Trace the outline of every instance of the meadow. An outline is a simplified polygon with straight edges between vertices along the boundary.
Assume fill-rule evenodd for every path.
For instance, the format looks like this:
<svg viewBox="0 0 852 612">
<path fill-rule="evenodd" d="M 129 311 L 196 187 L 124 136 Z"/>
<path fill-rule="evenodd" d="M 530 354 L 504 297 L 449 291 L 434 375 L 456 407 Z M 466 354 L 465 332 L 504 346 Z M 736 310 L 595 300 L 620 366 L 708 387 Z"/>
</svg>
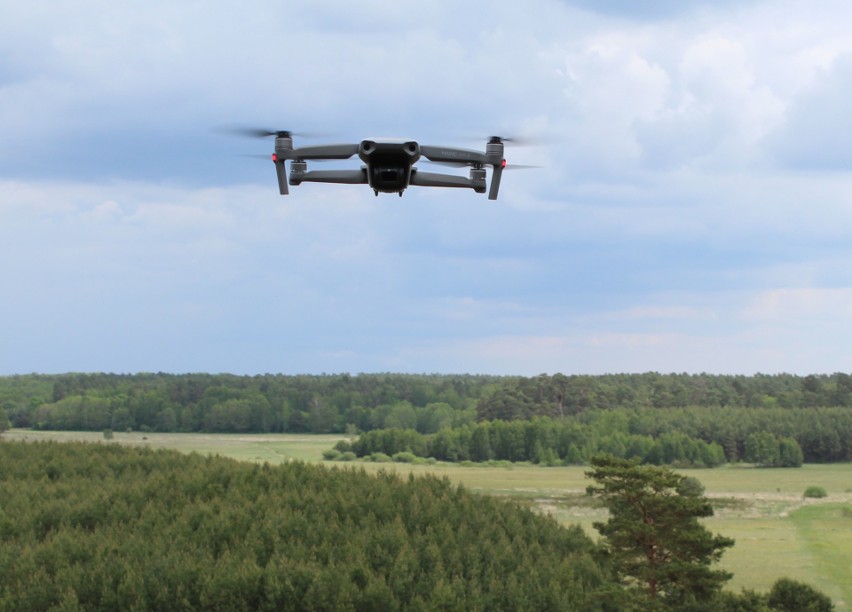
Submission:
<svg viewBox="0 0 852 612">
<path fill-rule="evenodd" d="M 852 599 L 852 573 L 847 569 L 852 555 L 852 464 L 806 464 L 803 468 L 763 469 L 735 465 L 714 469 L 680 471 L 701 481 L 717 512 L 705 522 L 711 530 L 736 539 L 736 545 L 725 553 L 721 566 L 735 574 L 728 587 L 736 591 L 743 587 L 766 592 L 777 578 L 786 576 L 812 584 L 835 600 L 838 610 L 849 610 Z M 589 483 L 583 467 L 542 467 L 520 464 L 491 467 L 445 463 L 423 465 L 359 462 L 326 464 L 362 467 L 367 471 L 394 470 L 398 472 L 444 476 L 472 490 L 490 495 L 510 496 L 556 516 L 563 524 L 580 524 L 592 537 L 596 535 L 592 522 L 605 519 L 605 512 L 583 493 Z M 213 454 L 245 461 L 277 463 L 294 460 L 322 462 L 322 453 L 342 437 L 338 435 L 241 434 L 169 434 L 116 433 L 111 443 L 173 449 L 188 453 Z M 6 440 L 76 440 L 105 443 L 102 433 L 12 430 L 2 434 Z M 810 485 L 822 486 L 830 494 L 824 499 L 804 499 L 802 493 Z"/>
</svg>

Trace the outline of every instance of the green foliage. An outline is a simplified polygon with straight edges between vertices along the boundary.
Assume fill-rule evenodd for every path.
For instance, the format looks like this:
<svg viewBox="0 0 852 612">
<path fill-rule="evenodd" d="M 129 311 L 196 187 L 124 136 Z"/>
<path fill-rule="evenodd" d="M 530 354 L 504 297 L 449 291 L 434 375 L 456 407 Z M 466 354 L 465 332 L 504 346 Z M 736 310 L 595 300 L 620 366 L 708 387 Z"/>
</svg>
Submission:
<svg viewBox="0 0 852 612">
<path fill-rule="evenodd" d="M 421 609 L 510 610 L 601 610 L 601 596 L 611 585 L 606 567 L 596 554 L 596 546 L 578 527 L 565 529 L 554 520 L 507 501 L 474 494 L 435 477 L 403 478 L 383 471 L 374 477 L 360 471 L 291 462 L 280 466 L 246 464 L 220 458 L 102 444 L 0 443 L 0 539 L 0 610 L 93 609 L 328 610 Z"/>
<path fill-rule="evenodd" d="M 746 441 L 746 450 L 745 457 L 746 461 L 752 462 L 761 467 L 801 467 L 803 462 L 803 454 L 801 448 L 794 439 L 787 437 L 780 437 L 768 432 L 757 432 L 749 435 Z"/>
<path fill-rule="evenodd" d="M 527 420 L 542 416 L 561 420 L 571 418 L 582 423 L 599 421 L 601 413 L 618 413 L 622 416 L 610 420 L 613 431 L 659 438 L 663 433 L 680 432 L 691 438 L 721 445 L 727 461 L 739 461 L 745 456 L 747 438 L 751 433 L 768 432 L 779 438 L 795 440 L 807 462 L 852 461 L 852 375 L 840 373 L 802 378 L 791 375 L 724 376 L 646 373 L 633 375 L 573 376 L 506 377 L 477 403 L 477 413 L 480 420 Z M 784 456 L 785 465 L 795 465 L 798 458 L 793 454 Z M 611 440 L 613 448 L 600 450 L 620 454 L 617 440 Z M 664 457 L 658 463 L 670 463 Z"/>
<path fill-rule="evenodd" d="M 705 489 L 704 485 L 695 477 L 684 477 L 678 484 L 675 491 L 680 495 L 690 497 L 699 497 L 704 495 Z"/>
<path fill-rule="evenodd" d="M 392 426 L 409 426 L 423 433 L 433 433 L 445 426 L 458 426 L 475 420 L 475 404 L 486 390 L 498 381 L 498 377 L 462 375 L 450 376 L 428 375 L 378 374 L 319 376 L 266 376 L 136 374 L 132 375 L 98 374 L 65 374 L 48 376 L 37 375 L 0 377 L 0 408 L 8 411 L 13 426 L 60 430 L 99 430 L 110 426 L 113 430 L 241 432 L 353 433 Z"/>
<path fill-rule="evenodd" d="M 824 498 L 828 496 L 826 489 L 822 486 L 812 485 L 813 486 L 808 486 L 804 492 L 803 497 L 808 498 Z"/>
<path fill-rule="evenodd" d="M 527 461 L 544 466 L 584 463 L 592 454 L 604 452 L 626 458 L 636 457 L 647 463 L 676 465 L 682 467 L 714 467 L 724 463 L 724 452 L 718 444 L 704 442 L 676 432 L 664 433 L 657 439 L 647 436 L 624 433 L 617 430 L 611 419 L 602 416 L 601 420 L 582 424 L 570 419 L 557 420 L 538 417 L 529 421 L 505 421 L 482 422 L 454 429 L 444 429 L 433 435 L 424 435 L 412 429 L 375 430 L 363 433 L 352 445 L 352 450 L 362 458 L 377 452 L 393 455 L 400 452 L 409 452 L 418 457 L 434 457 L 438 460 L 456 462 Z M 610 412 L 607 417 L 619 416 Z"/>
<path fill-rule="evenodd" d="M 768 603 L 768 596 L 746 589 L 738 594 L 730 592 L 723 592 L 718 595 L 707 609 L 717 612 L 771 612 Z"/>
<path fill-rule="evenodd" d="M 4 409 L 0 406 L 0 436 L 5 431 L 7 431 L 10 427 L 10 422 L 8 418 Z"/>
<path fill-rule="evenodd" d="M 751 433 L 746 440 L 746 447 L 745 460 L 754 463 L 759 466 L 768 467 L 773 467 L 779 465 L 780 457 L 778 441 L 774 435 L 768 432 Z"/>
<path fill-rule="evenodd" d="M 414 463 L 416 458 L 414 454 L 410 452 L 397 452 L 392 457 L 392 461 L 400 463 Z"/>
<path fill-rule="evenodd" d="M 544 464 L 582 464 L 599 451 L 660 465 L 709 466 L 744 459 L 751 434 L 772 434 L 778 451 L 757 447 L 761 465 L 795 466 L 802 462 L 852 462 L 852 375 L 841 373 L 801 377 L 790 375 L 725 376 L 647 373 L 630 375 L 505 377 L 384 374 L 301 376 L 263 375 L 73 374 L 0 377 L 0 406 L 11 426 L 63 430 L 168 432 L 235 432 L 354 433 L 385 429 L 403 429 L 434 438 L 436 458 L 452 461 L 527 460 Z M 510 426 L 476 429 L 474 423 L 533 422 L 543 417 L 567 424 L 555 440 L 549 431 L 518 432 Z M 465 433 L 443 437 L 446 430 Z M 535 438 L 541 443 L 536 455 Z"/>
<path fill-rule="evenodd" d="M 586 474 L 597 483 L 588 487 L 587 494 L 599 496 L 610 512 L 606 523 L 593 523 L 604 539 L 604 545 L 612 560 L 617 574 L 628 589 L 632 605 L 639 609 L 656 609 L 662 606 L 683 610 L 708 604 L 717 597 L 724 583 L 732 577 L 728 572 L 710 569 L 711 563 L 718 561 L 725 549 L 733 545 L 733 540 L 709 532 L 697 519 L 712 516 L 713 510 L 707 499 L 701 496 L 679 494 L 686 478 L 666 468 L 639 465 L 636 460 L 619 459 L 611 456 L 595 456 L 591 462 L 593 469 Z"/>
<path fill-rule="evenodd" d="M 340 452 L 348 452 L 352 451 L 351 441 L 345 440 L 340 440 L 334 445 L 334 449 Z"/>
<path fill-rule="evenodd" d="M 479 401 L 476 412 L 481 420 L 504 420 L 529 419 L 535 416 L 549 416 L 555 418 L 580 414 L 590 410 L 640 408 L 668 409 L 689 407 L 718 408 L 733 406 L 749 408 L 811 408 L 823 406 L 852 407 L 852 375 L 843 373 L 802 377 L 791 375 L 722 376 L 703 374 L 662 374 L 650 372 L 645 374 L 575 375 L 540 375 L 532 378 L 506 377 Z"/>
<path fill-rule="evenodd" d="M 778 442 L 779 446 L 779 467 L 802 467 L 804 460 L 803 451 L 795 439 L 788 437 L 780 437 Z"/>
<path fill-rule="evenodd" d="M 787 578 L 781 578 L 774 583 L 769 594 L 768 601 L 771 608 L 780 612 L 831 612 L 835 608 L 830 598 L 807 584 Z"/>
<path fill-rule="evenodd" d="M 322 451 L 322 456 L 324 460 L 329 460 L 329 461 L 338 459 L 342 453 L 338 450 L 334 448 L 330 449 Z"/>
<path fill-rule="evenodd" d="M 420 456 L 428 456 L 427 450 L 426 439 L 423 435 L 412 429 L 389 429 L 385 430 L 375 430 L 365 433 L 352 443 L 352 451 L 359 457 L 367 456 L 375 452 L 382 452 L 392 456 L 400 452 L 408 452 Z"/>
</svg>

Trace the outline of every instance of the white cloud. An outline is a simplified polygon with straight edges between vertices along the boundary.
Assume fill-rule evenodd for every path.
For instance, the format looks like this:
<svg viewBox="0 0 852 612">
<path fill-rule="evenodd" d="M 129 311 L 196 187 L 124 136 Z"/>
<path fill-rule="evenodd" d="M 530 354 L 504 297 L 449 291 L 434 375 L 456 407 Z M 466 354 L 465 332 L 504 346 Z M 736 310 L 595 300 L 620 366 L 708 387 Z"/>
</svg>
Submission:
<svg viewBox="0 0 852 612">
<path fill-rule="evenodd" d="M 68 2 L 10 5 L 0 26 L 0 218 L 5 279 L 14 297 L 0 304 L 0 372 L 65 369 L 291 371 L 375 370 L 536 372 L 545 371 L 810 371 L 846 367 L 852 261 L 847 253 L 852 216 L 846 131 L 852 45 L 847 32 L 852 10 L 841 2 L 667 3 L 639 9 L 636 3 L 537 0 L 531 4 L 358 3 L 338 1 L 294 8 L 271 2 L 201 4 Z M 374 197 L 363 187 L 305 185 L 280 198 L 270 164 L 233 155 L 271 152 L 271 141 L 239 142 L 211 133 L 210 128 L 236 123 L 319 132 L 344 141 L 379 133 L 411 136 L 425 142 L 478 146 L 491 133 L 542 138 L 538 147 L 506 149 L 509 162 L 546 166 L 505 175 L 497 203 L 468 191 L 409 189 L 404 198 Z"/>
<path fill-rule="evenodd" d="M 791 323 L 796 326 L 834 327 L 844 335 L 852 336 L 849 325 L 852 321 L 852 287 L 832 288 L 816 287 L 770 289 L 755 296 L 743 312 L 743 317 L 766 323 Z"/>
</svg>

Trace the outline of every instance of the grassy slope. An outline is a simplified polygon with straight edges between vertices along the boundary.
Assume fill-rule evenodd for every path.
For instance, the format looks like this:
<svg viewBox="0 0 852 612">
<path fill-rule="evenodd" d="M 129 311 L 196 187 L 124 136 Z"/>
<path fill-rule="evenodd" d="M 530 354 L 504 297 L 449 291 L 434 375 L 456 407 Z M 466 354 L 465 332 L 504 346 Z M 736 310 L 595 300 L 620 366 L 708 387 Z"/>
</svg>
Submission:
<svg viewBox="0 0 852 612">
<path fill-rule="evenodd" d="M 832 464 L 828 465 L 807 465 L 800 469 L 757 469 L 733 466 L 712 470 L 683 470 L 685 474 L 698 478 L 705 485 L 708 496 L 716 499 L 716 516 L 706 522 L 710 529 L 736 539 L 736 545 L 725 554 L 721 566 L 734 573 L 731 589 L 746 587 L 761 591 L 767 591 L 778 577 L 787 576 L 810 583 L 832 597 L 838 604 L 838 610 L 847 610 L 852 598 L 848 561 L 852 556 L 852 518 L 842 511 L 852 507 L 852 464 Z M 369 470 L 394 469 L 402 472 L 433 473 L 485 493 L 518 497 L 554 514 L 565 523 L 579 523 L 593 536 L 592 522 L 606 517 L 604 511 L 595 507 L 582 494 L 588 484 L 582 467 L 546 468 L 521 465 L 509 467 L 467 467 L 451 464 L 419 465 L 359 463 Z M 275 463 L 290 460 L 319 461 L 323 450 L 330 448 L 341 436 L 184 434 L 115 433 L 114 443 L 177 449 L 186 452 L 213 453 L 242 460 Z M 46 439 L 104 441 L 101 433 L 81 432 L 37 432 L 14 430 L 3 435 L 8 439 Z M 831 494 L 824 501 L 802 500 L 802 492 L 810 485 L 821 485 Z"/>
<path fill-rule="evenodd" d="M 852 503 L 829 503 L 805 506 L 790 514 L 790 520 L 795 526 L 801 542 L 814 563 L 814 572 L 817 577 L 813 584 L 837 601 L 843 601 L 847 609 L 852 602 L 852 574 L 849 567 L 852 556 Z"/>
</svg>

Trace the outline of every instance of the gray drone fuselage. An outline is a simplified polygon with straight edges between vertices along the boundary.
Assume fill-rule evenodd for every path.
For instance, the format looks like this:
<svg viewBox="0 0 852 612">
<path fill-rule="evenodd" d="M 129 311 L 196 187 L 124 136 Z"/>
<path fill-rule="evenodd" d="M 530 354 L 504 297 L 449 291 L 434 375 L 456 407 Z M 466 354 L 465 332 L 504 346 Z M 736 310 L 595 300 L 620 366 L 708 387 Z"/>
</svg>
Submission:
<svg viewBox="0 0 852 612">
<path fill-rule="evenodd" d="M 396 193 L 400 195 L 411 185 L 423 186 L 469 188 L 478 193 L 486 193 L 486 166 L 493 167 L 489 199 L 496 199 L 502 171 L 505 166 L 503 143 L 499 137 L 492 137 L 487 144 L 485 152 L 458 148 L 421 145 L 414 141 L 390 139 L 367 139 L 355 144 L 340 144 L 299 147 L 294 148 L 291 133 L 281 132 L 276 135 L 274 159 L 281 195 L 288 194 L 288 185 L 297 186 L 304 182 L 315 182 L 349 184 L 368 184 L 375 193 Z M 356 156 L 364 163 L 359 169 L 308 170 L 306 162 L 314 160 L 345 160 Z M 469 177 L 421 171 L 415 165 L 421 158 L 434 163 L 470 167 Z M 284 164 L 290 162 L 289 176 Z"/>
</svg>

